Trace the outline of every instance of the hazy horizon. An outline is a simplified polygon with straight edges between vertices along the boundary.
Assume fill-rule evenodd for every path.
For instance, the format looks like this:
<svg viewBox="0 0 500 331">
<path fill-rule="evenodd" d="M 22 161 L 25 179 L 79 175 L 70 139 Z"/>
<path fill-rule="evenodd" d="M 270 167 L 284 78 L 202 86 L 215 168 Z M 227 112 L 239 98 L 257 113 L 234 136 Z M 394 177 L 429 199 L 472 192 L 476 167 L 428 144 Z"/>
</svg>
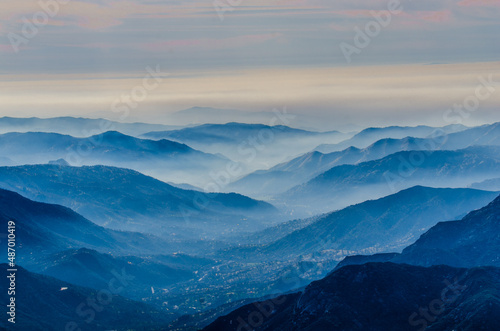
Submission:
<svg viewBox="0 0 500 331">
<path fill-rule="evenodd" d="M 0 98 L 3 116 L 20 117 L 50 117 L 67 116 L 121 120 L 127 122 L 148 122 L 178 125 L 194 124 L 187 122 L 172 122 L 171 114 L 194 107 L 208 107 L 220 109 L 233 109 L 251 112 L 271 112 L 275 109 L 286 109 L 290 113 L 309 117 L 310 122 L 305 125 L 321 130 L 336 129 L 355 124 L 360 127 L 398 125 L 433 125 L 462 124 L 471 126 L 500 121 L 500 114 L 497 110 L 500 100 L 498 89 L 500 78 L 500 62 L 485 63 L 438 65 L 384 66 L 318 69 L 299 69 L 263 71 L 241 71 L 237 73 L 217 74 L 218 84 L 213 83 L 215 75 L 175 75 L 161 71 L 160 82 L 132 105 L 125 97 L 131 95 L 134 88 L 141 85 L 148 72 L 130 77 L 103 78 L 98 76 L 69 77 L 58 75 L 26 76 L 16 81 L 1 82 L 2 92 Z M 464 116 L 456 107 L 475 95 L 477 89 L 483 82 L 490 80 L 493 93 L 479 101 L 473 110 Z M 214 123 L 238 121 L 238 116 L 216 119 Z M 123 106 L 129 109 L 126 119 L 118 109 Z M 258 81 L 267 74 L 267 79 L 263 82 Z M 446 112 L 452 111 L 451 115 L 445 117 Z"/>
<path fill-rule="evenodd" d="M 257 0 L 230 3 L 193 0 L 187 2 L 140 0 L 135 1 L 89 0 L 34 2 L 9 0 L 2 3 L 0 17 L 0 116 L 42 117 L 67 116 L 123 118 L 114 112 L 133 91 L 139 92 L 139 102 L 133 102 L 125 121 L 169 123 L 169 113 L 197 106 L 263 112 L 286 108 L 289 112 L 311 118 L 303 126 L 324 130 L 355 126 L 376 126 L 432 124 L 439 126 L 452 122 L 475 125 L 499 121 L 500 46 L 498 36 L 500 5 L 499 1 L 467 0 L 406 2 L 402 1 L 341 1 L 311 0 L 266 2 Z M 476 93 L 480 78 L 494 81 L 492 94 L 481 99 L 475 110 L 446 119 L 443 114 Z M 157 72 L 148 83 L 145 96 L 139 89 L 151 72 Z"/>
</svg>

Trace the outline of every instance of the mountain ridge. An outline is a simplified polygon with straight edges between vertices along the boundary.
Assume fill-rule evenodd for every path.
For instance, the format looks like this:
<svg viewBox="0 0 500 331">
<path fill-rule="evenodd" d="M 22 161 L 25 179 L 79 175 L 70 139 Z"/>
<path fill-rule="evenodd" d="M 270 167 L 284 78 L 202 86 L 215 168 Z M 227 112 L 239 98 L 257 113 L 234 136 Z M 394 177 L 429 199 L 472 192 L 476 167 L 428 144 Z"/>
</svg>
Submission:
<svg viewBox="0 0 500 331">
<path fill-rule="evenodd" d="M 57 203 L 73 209 L 97 224 L 121 230 L 161 234 L 178 233 L 173 238 L 192 237 L 204 237 L 203 233 L 198 231 L 198 235 L 193 234 L 191 227 L 196 226 L 205 229 L 207 235 L 215 236 L 223 226 L 224 231 L 228 231 L 262 226 L 264 213 L 278 214 L 273 205 L 236 194 L 205 193 L 177 188 L 133 170 L 105 166 L 73 167 L 50 165 L 30 165 L 15 167 L 0 167 L 0 187 L 20 193 L 30 199 L 48 203 Z"/>
</svg>

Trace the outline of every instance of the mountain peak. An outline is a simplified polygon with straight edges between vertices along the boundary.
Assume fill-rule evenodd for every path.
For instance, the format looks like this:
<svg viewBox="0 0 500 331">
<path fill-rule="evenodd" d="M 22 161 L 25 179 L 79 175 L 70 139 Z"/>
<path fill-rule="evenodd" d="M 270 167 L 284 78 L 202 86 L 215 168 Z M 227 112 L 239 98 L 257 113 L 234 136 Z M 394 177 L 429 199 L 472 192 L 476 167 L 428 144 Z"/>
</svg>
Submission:
<svg viewBox="0 0 500 331">
<path fill-rule="evenodd" d="M 65 159 L 61 158 L 56 160 L 50 161 L 47 163 L 50 165 L 67 166 L 71 166 L 70 165 Z"/>
</svg>

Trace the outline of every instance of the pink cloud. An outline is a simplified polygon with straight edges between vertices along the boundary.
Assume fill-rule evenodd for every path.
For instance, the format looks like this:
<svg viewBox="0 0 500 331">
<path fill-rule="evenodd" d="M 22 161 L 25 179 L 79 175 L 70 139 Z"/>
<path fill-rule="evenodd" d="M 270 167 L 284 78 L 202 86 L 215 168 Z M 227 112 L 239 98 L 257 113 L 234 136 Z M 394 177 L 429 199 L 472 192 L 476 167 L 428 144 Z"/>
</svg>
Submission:
<svg viewBox="0 0 500 331">
<path fill-rule="evenodd" d="M 429 22 L 436 23 L 450 22 L 453 18 L 453 14 L 451 10 L 439 10 L 437 11 L 402 11 L 401 13 L 393 15 L 403 19 L 397 19 L 393 18 L 393 23 L 390 28 L 400 28 L 402 27 L 410 29 L 421 28 L 426 28 L 429 26 Z M 343 11 L 337 11 L 334 13 L 347 16 L 353 19 L 364 18 L 374 18 L 373 14 L 374 10 L 345 10 Z M 333 23 L 328 26 L 335 31 L 344 31 L 352 29 L 352 23 L 346 26 Z"/>
<path fill-rule="evenodd" d="M 500 6 L 500 0 L 463 0 L 459 2 L 458 5 L 463 6 Z"/>
<path fill-rule="evenodd" d="M 346 16 L 353 17 L 372 17 L 372 10 L 343 10 L 341 11 L 337 11 L 336 13 Z"/>
<path fill-rule="evenodd" d="M 444 11 L 434 11 L 422 12 L 417 14 L 417 18 L 418 18 L 425 21 L 438 22 L 446 22 L 450 20 L 452 16 L 452 15 L 451 11 L 447 10 L 442 10 Z"/>
<path fill-rule="evenodd" d="M 329 28 L 335 31 L 352 31 L 352 26 L 347 26 L 334 23 L 331 23 L 327 26 L 329 26 Z"/>
<path fill-rule="evenodd" d="M 5 53 L 14 53 L 14 50 L 11 45 L 1 44 L 0 45 L 0 52 Z"/>
<path fill-rule="evenodd" d="M 174 40 L 162 42 L 144 44 L 143 47 L 149 50 L 157 51 L 173 49 L 180 49 L 191 48 L 203 50 L 208 50 L 223 49 L 248 46 L 261 43 L 281 37 L 282 33 L 273 33 L 269 34 L 247 35 L 222 39 L 200 39 L 178 40 Z"/>
<path fill-rule="evenodd" d="M 76 44 L 65 44 L 65 46 L 70 47 L 84 48 L 99 49 L 106 49 L 119 48 L 123 48 L 127 46 L 117 44 L 113 44 L 108 42 L 104 43 L 105 42 L 94 42 L 96 43 Z"/>
<path fill-rule="evenodd" d="M 273 33 L 271 34 L 267 34 L 247 35 L 222 39 L 197 39 L 173 40 L 156 42 L 139 44 L 128 44 L 106 43 L 101 42 L 81 44 L 65 44 L 69 47 L 88 48 L 99 48 L 103 49 L 120 48 L 127 49 L 125 48 L 142 49 L 152 51 L 166 51 L 187 49 L 196 51 L 201 50 L 207 50 L 226 49 L 238 47 L 243 47 L 257 44 L 282 37 L 282 33 Z"/>
<path fill-rule="evenodd" d="M 64 4 L 60 5 L 56 15 L 49 20 L 48 25 L 57 26 L 76 26 L 87 29 L 95 30 L 109 28 L 123 24 L 124 20 L 131 18 L 142 18 L 146 19 L 156 17 L 161 18 L 200 17 L 206 8 L 183 4 L 155 3 L 141 3 L 140 1 L 128 0 L 105 0 L 98 2 L 92 2 L 80 0 L 72 0 Z M 37 1 L 21 1 L 9 0 L 7 4 L 2 4 L 2 9 L 0 12 L 0 21 L 14 23 L 19 25 L 23 17 L 31 18 L 33 14 L 42 11 Z"/>
</svg>

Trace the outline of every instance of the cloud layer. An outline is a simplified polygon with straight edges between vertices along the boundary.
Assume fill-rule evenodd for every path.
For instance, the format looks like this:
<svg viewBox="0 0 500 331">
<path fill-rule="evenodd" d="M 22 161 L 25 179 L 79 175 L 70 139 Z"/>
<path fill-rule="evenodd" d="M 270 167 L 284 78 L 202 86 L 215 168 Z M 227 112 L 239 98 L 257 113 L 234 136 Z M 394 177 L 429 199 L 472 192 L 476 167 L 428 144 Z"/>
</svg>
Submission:
<svg viewBox="0 0 500 331">
<path fill-rule="evenodd" d="M 365 0 L 357 1 L 305 0 L 275 1 L 245 0 L 238 1 L 218 0 L 161 1 L 149 0 L 4 0 L 0 5 L 0 53 L 5 61 L 0 68 L 4 72 L 60 70 L 80 72 L 130 70 L 141 60 L 140 67 L 154 62 L 177 68 L 223 68 L 249 66 L 304 65 L 347 65 L 339 45 L 343 42 L 353 43 L 356 27 L 363 29 L 373 18 L 374 12 L 386 11 L 392 0 Z M 400 1 L 401 13 L 392 17 L 390 23 L 358 58 L 354 64 L 445 62 L 458 62 L 495 60 L 500 50 L 497 38 L 500 27 L 500 0 L 453 0 L 439 1 L 424 0 L 420 1 Z M 42 19 L 41 12 L 54 13 L 46 23 L 38 27 L 38 32 L 26 42 L 18 45 L 22 51 L 15 55 L 9 47 L 13 34 L 23 37 L 27 23 Z"/>
<path fill-rule="evenodd" d="M 167 121 L 169 113 L 194 106 L 204 106 L 255 111 L 271 111 L 276 108 L 286 107 L 289 111 L 329 120 L 318 121 L 318 128 L 335 129 L 351 123 L 366 125 L 411 124 L 450 124 L 443 117 L 447 110 L 461 104 L 470 96 L 474 96 L 481 83 L 479 77 L 494 79 L 494 93 L 480 102 L 477 110 L 462 119 L 464 124 L 473 125 L 500 120 L 498 109 L 500 102 L 500 62 L 471 64 L 378 66 L 338 68 L 274 69 L 206 72 L 195 74 L 188 72 L 174 75 L 163 71 L 161 84 L 147 93 L 147 97 L 132 108 L 128 120 Z M 105 75 L 81 75 L 74 77 L 66 75 L 25 76 L 14 82 L 9 75 L 0 78 L 7 83 L 0 83 L 0 103 L 5 109 L 2 115 L 47 117 L 61 115 L 82 115 L 118 119 L 122 114 L 113 111 L 113 103 L 143 84 L 143 78 L 149 73 L 145 68 L 144 73 L 131 76 L 119 75 L 109 78 Z"/>
<path fill-rule="evenodd" d="M 380 16 L 386 15 L 390 4 L 399 0 L 284 0 L 280 1 L 244 0 L 238 1 L 218 0 L 39 0 L 2 0 L 0 9 L 0 115 L 91 114 L 106 113 L 114 97 L 134 84 L 134 77 L 140 77 L 148 66 L 159 66 L 170 73 L 167 86 L 153 93 L 142 106 L 143 115 L 161 117 L 162 113 L 197 105 L 262 110 L 285 105 L 300 112 L 329 113 L 342 121 L 357 122 L 355 116 L 376 113 L 380 121 L 408 119 L 417 122 L 421 113 L 421 121 L 428 121 L 436 111 L 465 96 L 482 72 L 498 73 L 500 20 L 500 0 L 443 0 L 399 1 L 399 13 L 390 15 L 390 22 L 369 38 L 367 45 L 359 46 L 359 31 L 365 31 Z M 492 98 L 484 103 L 484 116 L 494 114 L 491 110 L 500 105 L 497 98 Z M 341 44 L 358 45 L 347 62 Z M 391 75 L 385 77 L 379 68 L 386 68 Z M 11 45 L 17 41 L 18 53 Z"/>
</svg>

